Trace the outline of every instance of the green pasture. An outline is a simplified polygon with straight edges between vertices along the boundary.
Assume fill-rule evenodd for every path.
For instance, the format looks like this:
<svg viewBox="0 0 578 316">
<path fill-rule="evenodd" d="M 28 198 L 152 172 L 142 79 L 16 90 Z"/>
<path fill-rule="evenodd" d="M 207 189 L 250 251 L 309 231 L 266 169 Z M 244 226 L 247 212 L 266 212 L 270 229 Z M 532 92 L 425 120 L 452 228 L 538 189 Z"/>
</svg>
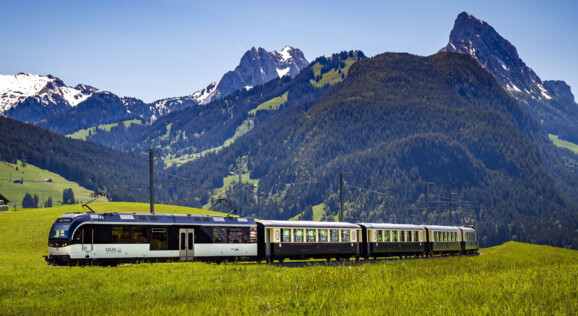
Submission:
<svg viewBox="0 0 578 316">
<path fill-rule="evenodd" d="M 66 136 L 75 139 L 80 139 L 85 140 L 89 135 L 89 133 L 93 134 L 98 133 L 99 129 L 108 132 L 114 127 L 119 126 L 119 124 L 123 124 L 125 128 L 133 124 L 142 124 L 140 119 L 134 119 L 133 120 L 129 120 L 118 123 L 106 124 L 100 125 L 96 127 L 91 127 L 86 129 L 82 129 Z"/>
<path fill-rule="evenodd" d="M 567 141 L 561 139 L 556 135 L 548 134 L 549 138 L 553 143 L 555 145 L 559 147 L 565 148 L 570 150 L 577 154 L 578 154 L 578 144 L 577 144 Z"/>
<path fill-rule="evenodd" d="M 0 213 L 0 315 L 55 315 L 59 314 L 122 315 L 191 314 L 195 315 L 250 314 L 378 315 L 421 315 L 426 314 L 445 315 L 468 314 L 517 315 L 521 314 L 556 315 L 575 315 L 578 305 L 578 251 L 513 242 L 499 246 L 481 250 L 481 255 L 422 259 L 375 261 L 359 264 L 352 262 L 330 265 L 319 262 L 309 262 L 303 266 L 295 267 L 250 263 L 224 264 L 219 265 L 195 262 L 123 265 L 116 267 L 56 267 L 45 265 L 42 256 L 47 254 L 47 235 L 53 221 L 61 214 L 80 210 L 78 205 Z M 95 203 L 91 206 L 98 211 L 111 211 L 148 212 L 148 204 L 122 203 Z M 201 210 L 169 206 L 156 205 L 157 213 L 206 212 Z"/>
<path fill-rule="evenodd" d="M 357 61 L 352 58 L 345 60 L 345 67 L 338 69 L 333 69 L 327 72 L 322 75 L 320 80 L 318 81 L 311 79 L 310 82 L 313 86 L 318 87 L 322 87 L 326 85 L 333 85 L 343 81 L 342 74 L 346 77 L 350 67 Z M 313 66 L 314 75 L 317 76 L 321 75 L 321 70 L 322 66 L 318 63 Z"/>
<path fill-rule="evenodd" d="M 35 194 L 39 196 L 39 207 L 51 196 L 55 207 L 63 197 L 63 190 L 72 187 L 76 201 L 81 202 L 87 201 L 92 192 L 76 183 L 69 181 L 57 174 L 37 167 L 30 164 L 23 165 L 20 160 L 15 164 L 11 164 L 0 160 L 0 193 L 11 201 L 9 205 L 12 210 L 15 202 L 19 209 L 26 193 Z M 23 184 L 17 183 L 13 183 L 14 180 L 23 180 Z M 51 179 L 53 182 L 45 182 L 44 179 Z"/>
</svg>

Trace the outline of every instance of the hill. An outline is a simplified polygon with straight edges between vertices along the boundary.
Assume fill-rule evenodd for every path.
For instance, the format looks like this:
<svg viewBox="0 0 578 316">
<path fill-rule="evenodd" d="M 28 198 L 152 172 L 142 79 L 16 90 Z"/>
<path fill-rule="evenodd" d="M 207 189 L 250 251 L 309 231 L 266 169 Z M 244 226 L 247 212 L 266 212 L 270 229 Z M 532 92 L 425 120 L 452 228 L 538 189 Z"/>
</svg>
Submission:
<svg viewBox="0 0 578 316">
<path fill-rule="evenodd" d="M 181 201 L 191 205 L 206 204 L 214 189 L 222 187 L 222 180 L 231 169 L 247 175 L 259 183 L 237 183 L 222 194 L 260 218 L 291 218 L 301 214 L 311 219 L 313 207 L 322 204 L 328 217 L 336 215 L 339 207 L 339 174 L 343 172 L 346 184 L 345 203 L 345 219 L 349 221 L 368 221 L 458 224 L 463 216 L 473 216 L 480 230 L 483 245 L 495 245 L 511 239 L 531 242 L 578 247 L 578 240 L 574 232 L 577 222 L 577 205 L 567 197 L 544 165 L 555 153 L 543 130 L 521 106 L 501 88 L 498 82 L 470 56 L 453 53 L 441 53 L 427 57 L 388 53 L 353 63 L 345 80 L 337 84 L 316 101 L 297 104 L 239 139 L 226 150 L 170 170 L 184 177 L 196 177 L 198 185 L 194 190 L 185 192 L 177 187 L 167 188 L 171 193 L 184 197 Z M 424 183 L 431 183 L 434 207 L 425 214 Z M 454 195 L 453 215 L 449 213 L 449 198 Z M 567 179 L 574 179 L 576 174 L 566 173 Z"/>
<path fill-rule="evenodd" d="M 389 314 L 457 314 L 471 312 L 506 314 L 538 313 L 549 314 L 572 314 L 578 302 L 576 296 L 575 272 L 578 268 L 578 251 L 513 242 L 482 250 L 480 256 L 462 256 L 417 260 L 371 261 L 365 264 L 324 265 L 313 262 L 300 267 L 292 267 L 256 264 L 224 264 L 220 265 L 194 262 L 125 265 L 117 267 L 54 267 L 46 265 L 41 256 L 47 254 L 47 235 L 54 220 L 62 213 L 77 211 L 77 205 L 43 210 L 30 210 L 0 213 L 0 269 L 3 281 L 0 285 L 0 308 L 3 314 L 22 314 L 39 315 L 69 313 L 75 314 L 168 313 L 239 314 L 285 313 L 290 314 L 333 314 L 354 313 L 373 314 L 377 311 Z M 94 208 L 100 211 L 147 211 L 147 204 L 119 203 L 95 203 Z M 192 210 L 156 205 L 159 212 L 180 213 Z"/>
<path fill-rule="evenodd" d="M 55 133 L 47 131 L 35 126 L 5 118 L 0 116 L 0 134 L 2 138 L 0 145 L 0 160 L 13 164 L 20 160 L 37 167 L 58 174 L 67 180 L 78 183 L 89 190 L 94 191 L 108 190 L 113 201 L 148 201 L 148 187 L 149 171 L 148 156 L 128 153 L 122 153 L 106 147 L 83 141 L 71 139 Z M 162 190 L 158 190 L 158 197 L 167 197 Z"/>
<path fill-rule="evenodd" d="M 12 208 L 15 203 L 21 209 L 23 199 L 26 194 L 37 195 L 39 199 L 38 207 L 43 207 L 50 197 L 53 205 L 61 204 L 63 199 L 63 190 L 71 188 L 74 194 L 75 200 L 81 203 L 88 200 L 92 191 L 88 190 L 77 183 L 69 181 L 57 174 L 36 167 L 28 163 L 24 164 L 20 161 L 15 164 L 10 164 L 2 161 L 0 164 L 0 193 L 12 202 L 8 205 Z M 12 181 L 20 181 L 18 184 Z"/>
</svg>

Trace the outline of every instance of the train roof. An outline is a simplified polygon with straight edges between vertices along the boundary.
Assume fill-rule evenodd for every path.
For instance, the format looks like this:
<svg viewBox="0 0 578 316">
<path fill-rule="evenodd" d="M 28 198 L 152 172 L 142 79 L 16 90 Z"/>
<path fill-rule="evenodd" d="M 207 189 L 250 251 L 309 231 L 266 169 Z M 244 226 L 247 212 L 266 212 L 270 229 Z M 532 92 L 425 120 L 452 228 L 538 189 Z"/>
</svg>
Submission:
<svg viewBox="0 0 578 316">
<path fill-rule="evenodd" d="M 71 213 L 62 215 L 56 222 L 82 221 L 89 221 L 97 223 L 114 223 L 169 224 L 175 223 L 186 224 L 219 225 L 227 224 L 228 225 L 255 225 L 255 218 L 247 217 L 230 217 L 210 215 L 180 214 L 161 214 L 139 213 Z"/>
<path fill-rule="evenodd" d="M 359 228 L 359 226 L 357 225 L 345 222 L 327 222 L 305 221 L 294 221 L 272 220 L 259 220 L 258 223 L 262 224 L 267 227 L 282 227 L 301 228 L 299 227 L 307 228 L 311 227 L 312 228 Z"/>
<path fill-rule="evenodd" d="M 423 226 L 429 230 L 446 231 L 460 231 L 460 227 L 452 226 L 448 226 L 430 225 L 425 225 Z"/>
<path fill-rule="evenodd" d="M 364 226 L 364 227 L 372 229 L 394 229 L 413 230 L 425 230 L 425 227 L 420 225 L 406 224 L 402 224 L 382 223 L 358 223 L 358 225 Z"/>
</svg>

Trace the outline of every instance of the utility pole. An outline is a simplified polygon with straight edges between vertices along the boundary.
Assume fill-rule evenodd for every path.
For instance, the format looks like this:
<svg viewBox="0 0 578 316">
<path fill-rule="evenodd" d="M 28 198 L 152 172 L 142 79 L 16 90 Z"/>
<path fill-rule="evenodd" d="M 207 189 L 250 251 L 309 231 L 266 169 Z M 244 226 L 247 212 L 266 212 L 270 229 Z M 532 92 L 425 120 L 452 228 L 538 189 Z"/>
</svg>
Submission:
<svg viewBox="0 0 578 316">
<path fill-rule="evenodd" d="M 154 175 L 153 166 L 153 150 L 152 147 L 149 151 L 149 158 L 150 186 L 150 213 L 154 215 L 154 178 L 153 173 Z"/>
<path fill-rule="evenodd" d="M 425 224 L 427 224 L 428 218 L 429 200 L 428 192 L 428 188 L 429 184 L 436 184 L 432 182 L 425 182 L 425 197 L 426 201 L 425 206 Z"/>
<path fill-rule="evenodd" d="M 339 174 L 340 178 L 340 202 L 339 217 L 339 221 L 340 223 L 343 219 L 343 185 L 344 183 L 343 178 L 343 174 L 342 172 Z"/>
<path fill-rule="evenodd" d="M 452 199 L 452 194 L 457 194 L 455 193 L 450 192 L 449 194 L 448 192 L 449 204 L 449 224 L 451 227 L 452 223 L 452 203 L 451 205 Z"/>
</svg>

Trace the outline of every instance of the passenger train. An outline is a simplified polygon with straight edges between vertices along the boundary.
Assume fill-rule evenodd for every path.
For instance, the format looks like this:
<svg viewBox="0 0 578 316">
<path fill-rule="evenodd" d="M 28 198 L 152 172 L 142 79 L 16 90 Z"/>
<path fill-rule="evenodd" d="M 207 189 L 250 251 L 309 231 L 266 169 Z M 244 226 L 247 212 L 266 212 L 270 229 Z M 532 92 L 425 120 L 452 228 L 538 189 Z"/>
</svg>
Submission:
<svg viewBox="0 0 578 316">
<path fill-rule="evenodd" d="M 194 261 L 282 261 L 286 259 L 307 259 L 311 258 L 332 259 L 372 259 L 390 257 L 424 256 L 474 253 L 478 251 L 478 238 L 476 228 L 470 227 L 365 223 L 259 220 L 253 218 L 203 215 L 116 213 L 87 213 L 68 213 L 59 217 L 51 228 L 48 243 L 50 254 L 44 258 L 49 264 L 60 265 L 94 264 L 111 265 L 129 262 Z"/>
</svg>

